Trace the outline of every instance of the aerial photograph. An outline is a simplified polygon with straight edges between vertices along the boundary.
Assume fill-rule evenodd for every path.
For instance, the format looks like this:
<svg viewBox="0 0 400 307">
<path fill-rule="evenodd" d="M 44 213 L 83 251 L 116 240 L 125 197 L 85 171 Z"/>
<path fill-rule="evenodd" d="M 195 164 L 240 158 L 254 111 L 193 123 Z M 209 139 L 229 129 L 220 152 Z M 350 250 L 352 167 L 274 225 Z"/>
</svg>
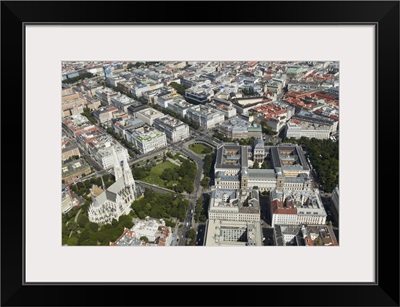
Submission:
<svg viewBox="0 0 400 307">
<path fill-rule="evenodd" d="M 282 59 L 266 61 L 131 61 L 110 59 L 110 61 L 61 61 L 61 215 L 62 221 L 61 246 L 129 246 L 133 247 L 156 246 L 160 247 L 189 246 L 201 247 L 298 246 L 306 247 L 339 246 L 339 61 L 288 60 Z"/>
</svg>

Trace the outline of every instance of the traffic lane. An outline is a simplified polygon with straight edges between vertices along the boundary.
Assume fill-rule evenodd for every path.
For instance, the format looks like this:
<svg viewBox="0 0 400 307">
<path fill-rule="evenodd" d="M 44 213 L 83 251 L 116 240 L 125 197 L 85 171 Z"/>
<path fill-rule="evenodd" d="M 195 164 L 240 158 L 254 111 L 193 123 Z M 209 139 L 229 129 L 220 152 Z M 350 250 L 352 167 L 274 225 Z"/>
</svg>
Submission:
<svg viewBox="0 0 400 307">
<path fill-rule="evenodd" d="M 266 246 L 275 246 L 274 232 L 274 228 L 263 227 L 262 229 L 263 235 L 263 245 Z"/>
<path fill-rule="evenodd" d="M 160 155 L 160 153 L 162 153 L 169 147 L 163 147 L 153 151 L 149 152 L 149 153 L 137 155 L 136 156 L 133 160 L 132 158 L 128 163 L 131 167 L 131 165 L 141 161 L 145 159 L 150 159 L 154 157 L 155 156 Z"/>
<path fill-rule="evenodd" d="M 94 171 L 100 172 L 105 170 L 90 156 L 91 155 L 85 154 L 83 156 L 85 160 L 89 163 L 92 168 L 96 170 Z"/>
<path fill-rule="evenodd" d="M 324 208 L 327 214 L 327 219 L 328 223 L 330 220 L 333 224 L 337 225 L 337 221 L 335 216 L 332 212 L 332 206 L 331 198 L 324 195 L 321 195 L 321 200 L 324 206 Z"/>
<path fill-rule="evenodd" d="M 196 239 L 196 245 L 199 246 L 203 246 L 204 244 L 205 228 L 205 224 L 200 224 L 198 227 Z"/>
</svg>

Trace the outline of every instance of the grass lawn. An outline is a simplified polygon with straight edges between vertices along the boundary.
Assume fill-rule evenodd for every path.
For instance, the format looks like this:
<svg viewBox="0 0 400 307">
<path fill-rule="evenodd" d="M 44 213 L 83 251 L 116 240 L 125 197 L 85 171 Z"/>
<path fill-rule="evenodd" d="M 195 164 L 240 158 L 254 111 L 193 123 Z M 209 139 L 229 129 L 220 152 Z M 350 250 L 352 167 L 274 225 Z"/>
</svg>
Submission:
<svg viewBox="0 0 400 307">
<path fill-rule="evenodd" d="M 190 144 L 189 147 L 192 151 L 198 154 L 208 154 L 212 152 L 213 150 L 212 148 L 206 145 L 202 144 Z"/>
<path fill-rule="evenodd" d="M 150 175 L 142 179 L 142 181 L 160 186 L 161 187 L 165 187 L 164 182 L 160 177 L 164 170 L 168 168 L 176 169 L 179 167 L 169 161 L 165 161 L 165 162 L 160 163 L 153 167 L 150 172 Z"/>
</svg>

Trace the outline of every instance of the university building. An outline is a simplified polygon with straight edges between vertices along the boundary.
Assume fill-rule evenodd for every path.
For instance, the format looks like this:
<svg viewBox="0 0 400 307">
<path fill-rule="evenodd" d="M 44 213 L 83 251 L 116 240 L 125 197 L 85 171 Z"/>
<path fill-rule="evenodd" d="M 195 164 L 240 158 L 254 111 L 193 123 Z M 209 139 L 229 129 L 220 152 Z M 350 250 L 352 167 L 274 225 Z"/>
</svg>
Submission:
<svg viewBox="0 0 400 307">
<path fill-rule="evenodd" d="M 215 187 L 219 189 L 251 189 L 256 188 L 262 191 L 269 191 L 278 188 L 284 188 L 294 190 L 309 190 L 312 186 L 312 180 L 310 176 L 310 170 L 300 146 L 289 144 L 274 146 L 265 146 L 261 140 L 257 140 L 253 146 L 244 146 L 233 143 L 222 143 L 217 149 L 216 161 L 214 169 L 215 173 Z M 258 168 L 252 168 L 256 161 L 259 165 L 266 162 L 269 167 L 264 169 Z"/>
</svg>

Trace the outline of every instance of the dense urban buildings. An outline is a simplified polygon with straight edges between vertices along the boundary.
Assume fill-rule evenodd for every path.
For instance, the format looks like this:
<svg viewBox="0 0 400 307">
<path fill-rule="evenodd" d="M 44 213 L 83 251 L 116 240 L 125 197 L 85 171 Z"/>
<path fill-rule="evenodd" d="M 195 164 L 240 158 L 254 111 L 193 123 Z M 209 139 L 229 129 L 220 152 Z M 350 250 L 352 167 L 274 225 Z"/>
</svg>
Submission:
<svg viewBox="0 0 400 307">
<path fill-rule="evenodd" d="M 62 186 L 61 209 L 63 218 L 62 239 L 63 245 L 138 246 L 182 246 L 186 245 L 209 246 L 338 246 L 339 176 L 338 160 L 339 124 L 339 61 L 150 61 L 111 61 L 62 61 L 61 112 L 61 158 Z"/>
</svg>

